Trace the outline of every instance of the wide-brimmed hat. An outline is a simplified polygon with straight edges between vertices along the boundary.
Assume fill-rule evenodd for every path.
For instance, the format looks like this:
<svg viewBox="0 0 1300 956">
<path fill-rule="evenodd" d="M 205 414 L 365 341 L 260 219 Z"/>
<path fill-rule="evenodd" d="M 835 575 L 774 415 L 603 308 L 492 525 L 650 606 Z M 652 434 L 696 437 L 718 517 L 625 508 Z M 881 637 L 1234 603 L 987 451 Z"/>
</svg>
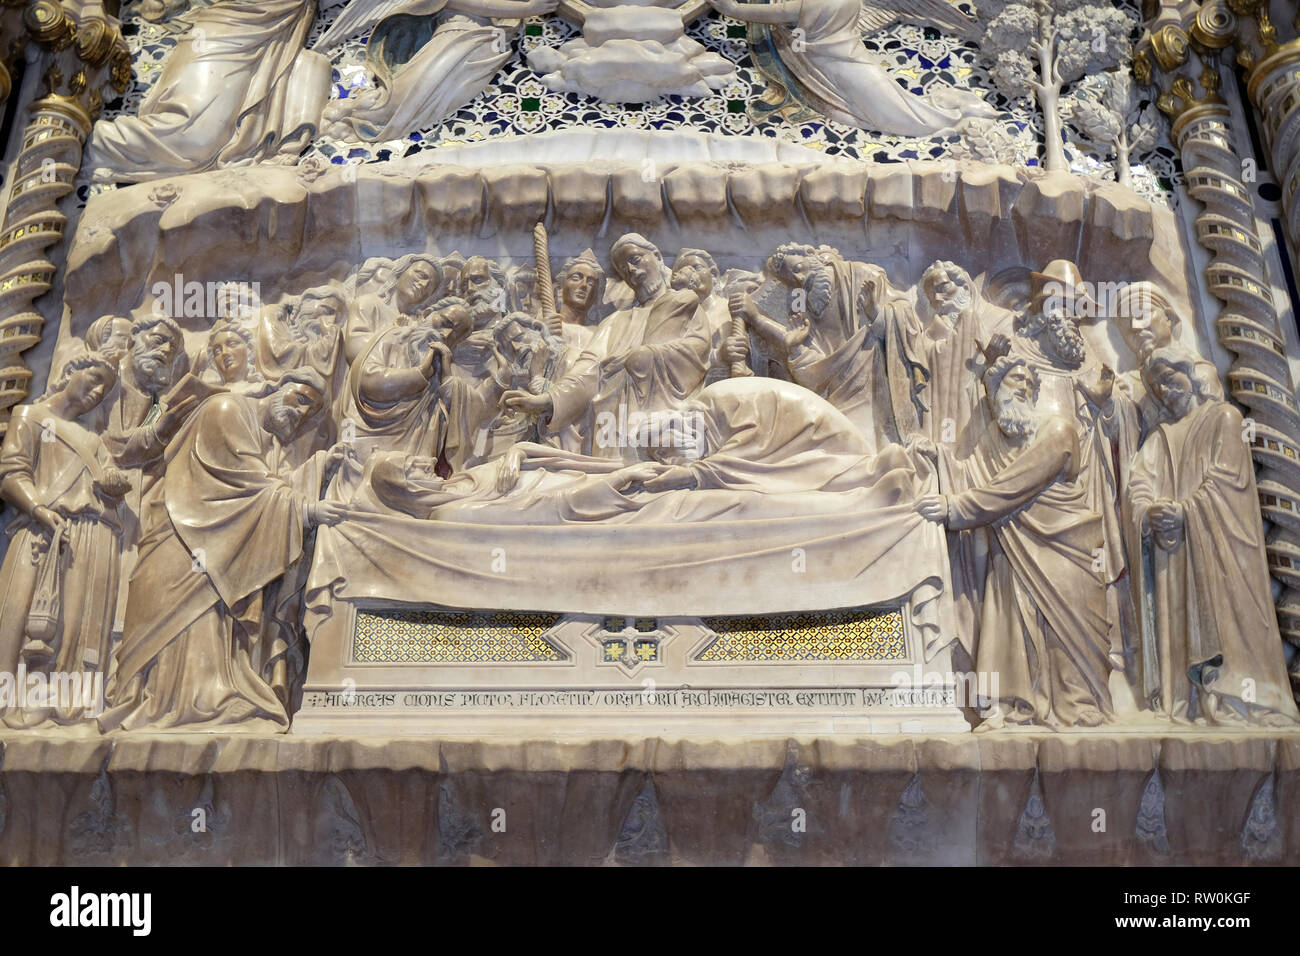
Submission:
<svg viewBox="0 0 1300 956">
<path fill-rule="evenodd" d="M 1066 259 L 1051 260 L 1042 272 L 1031 272 L 1031 308 L 1036 312 L 1041 311 L 1044 300 L 1053 295 L 1067 297 L 1076 303 L 1075 317 L 1095 318 L 1100 315 L 1100 307 L 1089 291 L 1081 272 L 1076 264 Z"/>
</svg>

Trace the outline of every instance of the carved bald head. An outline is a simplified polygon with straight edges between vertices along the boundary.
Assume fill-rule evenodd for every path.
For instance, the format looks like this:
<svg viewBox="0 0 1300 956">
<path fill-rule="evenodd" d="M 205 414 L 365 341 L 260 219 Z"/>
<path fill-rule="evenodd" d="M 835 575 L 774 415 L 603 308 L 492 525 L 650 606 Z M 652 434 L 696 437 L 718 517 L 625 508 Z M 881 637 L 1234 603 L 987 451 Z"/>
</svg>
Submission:
<svg viewBox="0 0 1300 956">
<path fill-rule="evenodd" d="M 667 283 L 666 269 L 660 250 L 642 235 L 631 232 L 619 238 L 610 249 L 611 264 L 616 273 L 633 291 L 639 303 L 643 304 L 656 298 L 665 290 Z"/>
</svg>

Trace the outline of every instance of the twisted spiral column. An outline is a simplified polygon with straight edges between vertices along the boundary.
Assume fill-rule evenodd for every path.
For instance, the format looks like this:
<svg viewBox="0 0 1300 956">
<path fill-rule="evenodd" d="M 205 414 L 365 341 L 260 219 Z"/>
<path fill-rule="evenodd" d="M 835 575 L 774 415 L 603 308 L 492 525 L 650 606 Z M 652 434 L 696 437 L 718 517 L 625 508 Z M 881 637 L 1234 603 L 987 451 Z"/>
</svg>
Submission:
<svg viewBox="0 0 1300 956">
<path fill-rule="evenodd" d="M 131 74 L 130 54 L 116 19 L 106 19 L 95 11 L 87 15 L 81 3 L 73 1 L 26 0 L 22 13 L 25 35 L 43 51 L 44 94 L 27 108 L 30 115 L 12 171 L 10 191 L 0 224 L 0 441 L 6 433 L 12 407 L 27 399 L 32 373 L 21 353 L 40 342 L 44 319 L 33 303 L 52 287 L 57 267 L 46 257 L 49 249 L 63 240 L 66 219 L 59 211 L 57 203 L 73 190 L 81 162 L 82 149 L 103 101 L 101 89 L 108 85 L 120 92 L 126 88 Z M 13 6 L 12 0 L 0 0 L 0 5 Z"/>
<path fill-rule="evenodd" d="M 1300 246 L 1300 38 L 1282 46 L 1254 66 L 1247 75 L 1247 92 L 1262 118 L 1273 167 L 1281 187 L 1287 230 L 1293 242 Z"/>
<path fill-rule="evenodd" d="M 57 267 L 45 257 L 45 250 L 62 240 L 66 218 L 57 210 L 58 201 L 72 191 L 80 163 L 82 148 L 91 127 L 90 115 L 72 100 L 49 95 L 31 105 L 32 118 L 25 130 L 15 166 L 15 175 L 0 234 L 0 440 L 7 429 L 10 409 L 27 398 L 32 373 L 21 353 L 40 342 L 44 319 L 31 303 L 50 289 Z"/>
<path fill-rule="evenodd" d="M 1286 640 L 1300 647 L 1300 441 L 1300 415 L 1271 290 L 1263 281 L 1266 271 L 1262 242 L 1258 234 L 1251 195 L 1242 181 L 1243 161 L 1231 144 L 1229 110 L 1223 103 L 1203 102 L 1188 107 L 1173 123 L 1173 137 L 1181 152 L 1190 195 L 1204 205 L 1195 222 L 1198 239 L 1213 255 L 1205 274 L 1210 291 L 1225 304 L 1215 322 L 1218 341 L 1235 356 L 1227 376 L 1230 395 L 1247 409 L 1254 426 L 1252 453 L 1259 470 L 1257 481 L 1262 515 L 1272 526 L 1265 541 L 1271 573 L 1284 587 L 1276 603 L 1281 632 Z"/>
</svg>

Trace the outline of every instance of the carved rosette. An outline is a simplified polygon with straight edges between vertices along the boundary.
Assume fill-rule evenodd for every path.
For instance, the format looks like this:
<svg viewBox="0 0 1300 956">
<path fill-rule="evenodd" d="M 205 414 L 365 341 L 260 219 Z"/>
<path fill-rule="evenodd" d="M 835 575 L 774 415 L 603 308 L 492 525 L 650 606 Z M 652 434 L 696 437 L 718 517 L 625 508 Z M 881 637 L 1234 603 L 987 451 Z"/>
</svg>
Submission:
<svg viewBox="0 0 1300 956">
<path fill-rule="evenodd" d="M 1204 206 L 1194 221 L 1199 243 L 1213 254 L 1205 273 L 1209 290 L 1224 304 L 1214 323 L 1218 340 L 1234 356 L 1228 375 L 1228 391 L 1247 411 L 1253 427 L 1252 452 L 1258 469 L 1257 480 L 1262 516 L 1269 527 L 1266 543 L 1271 573 L 1284 587 L 1276 602 L 1281 635 L 1300 647 L 1300 415 L 1275 304 L 1268 284 L 1263 242 L 1258 232 L 1252 195 L 1243 180 L 1243 161 L 1233 145 L 1230 110 L 1218 93 L 1217 59 L 1234 41 L 1240 25 L 1229 7 L 1215 2 L 1198 9 L 1186 4 L 1180 21 L 1171 5 L 1149 24 L 1134 62 L 1138 80 L 1159 89 L 1158 106 L 1173 118 L 1172 136 L 1182 155 L 1189 194 Z"/>
<path fill-rule="evenodd" d="M 66 221 L 57 203 L 72 190 L 80 167 L 83 146 L 102 103 L 101 89 L 106 82 L 123 91 L 129 81 L 129 54 L 117 21 L 91 16 L 77 24 L 73 16 L 80 5 L 41 0 L 27 5 L 22 15 L 28 36 L 45 51 L 45 93 L 29 106 L 30 117 L 13 170 L 12 187 L 0 230 L 0 441 L 6 432 L 11 409 L 28 397 L 32 372 L 21 354 L 40 342 L 45 319 L 32 303 L 51 288 L 57 267 L 47 256 L 48 250 L 62 240 Z"/>
</svg>

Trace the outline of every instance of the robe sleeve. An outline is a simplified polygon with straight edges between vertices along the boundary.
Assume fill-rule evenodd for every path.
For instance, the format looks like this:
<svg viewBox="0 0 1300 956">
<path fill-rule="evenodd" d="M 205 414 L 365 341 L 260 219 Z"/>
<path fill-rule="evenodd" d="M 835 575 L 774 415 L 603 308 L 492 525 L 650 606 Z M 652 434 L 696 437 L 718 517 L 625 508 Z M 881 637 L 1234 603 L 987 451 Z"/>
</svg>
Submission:
<svg viewBox="0 0 1300 956">
<path fill-rule="evenodd" d="M 607 321 L 602 323 L 586 348 L 580 353 L 566 373 L 555 383 L 550 392 L 553 408 L 547 428 L 552 434 L 578 421 L 590 406 L 597 393 L 600 382 L 600 365 L 608 351 L 613 324 Z"/>
<path fill-rule="evenodd" d="M 0 484 L 16 485 L 20 495 L 24 494 L 37 506 L 48 506 L 47 502 L 43 501 L 35 485 L 35 473 L 40 446 L 40 426 L 30 406 L 22 406 L 14 410 L 0 453 Z M 21 514 L 26 514 L 28 502 L 13 499 L 9 503 Z"/>
<path fill-rule="evenodd" d="M 231 606 L 279 576 L 303 554 L 303 523 L 308 497 L 271 472 L 265 456 L 263 437 L 252 400 L 223 394 L 207 401 L 199 410 L 184 443 L 167 468 L 164 486 L 168 513 L 180 539 L 193 554 L 201 554 L 208 574 L 222 600 Z"/>
<path fill-rule="evenodd" d="M 960 530 L 990 524 L 1009 516 L 1030 502 L 1047 487 L 1073 462 L 1078 461 L 1079 449 L 1077 434 L 1070 424 L 1060 419 L 1051 419 L 1041 426 L 1039 435 L 1032 445 L 986 483 L 949 496 L 949 529 Z"/>
<path fill-rule="evenodd" d="M 1185 511 L 1197 510 L 1208 516 L 1208 520 L 1224 522 L 1224 530 L 1239 540 L 1251 541 L 1262 533 L 1246 524 L 1259 522 L 1251 490 L 1254 483 L 1253 463 L 1241 430 L 1243 419 L 1234 407 L 1224 402 L 1219 403 L 1211 418 L 1197 425 L 1213 430 L 1212 449 L 1206 460 L 1205 475 L 1198 488 L 1182 501 Z M 1247 500 L 1253 506 L 1245 509 L 1235 506 L 1234 499 L 1238 502 Z"/>
<path fill-rule="evenodd" d="M 638 399 L 643 402 L 651 401 L 656 396 L 674 401 L 684 400 L 692 396 L 702 383 L 707 373 L 710 342 L 703 310 L 694 294 L 684 289 L 669 294 L 656 304 L 656 313 L 660 308 L 666 311 L 653 316 L 656 325 L 681 328 L 681 334 L 671 336 L 662 341 L 652 341 L 642 344 L 639 349 L 643 357 L 637 362 L 628 361 L 626 372 Z M 653 330 L 648 330 L 647 339 L 653 335 Z"/>
</svg>

